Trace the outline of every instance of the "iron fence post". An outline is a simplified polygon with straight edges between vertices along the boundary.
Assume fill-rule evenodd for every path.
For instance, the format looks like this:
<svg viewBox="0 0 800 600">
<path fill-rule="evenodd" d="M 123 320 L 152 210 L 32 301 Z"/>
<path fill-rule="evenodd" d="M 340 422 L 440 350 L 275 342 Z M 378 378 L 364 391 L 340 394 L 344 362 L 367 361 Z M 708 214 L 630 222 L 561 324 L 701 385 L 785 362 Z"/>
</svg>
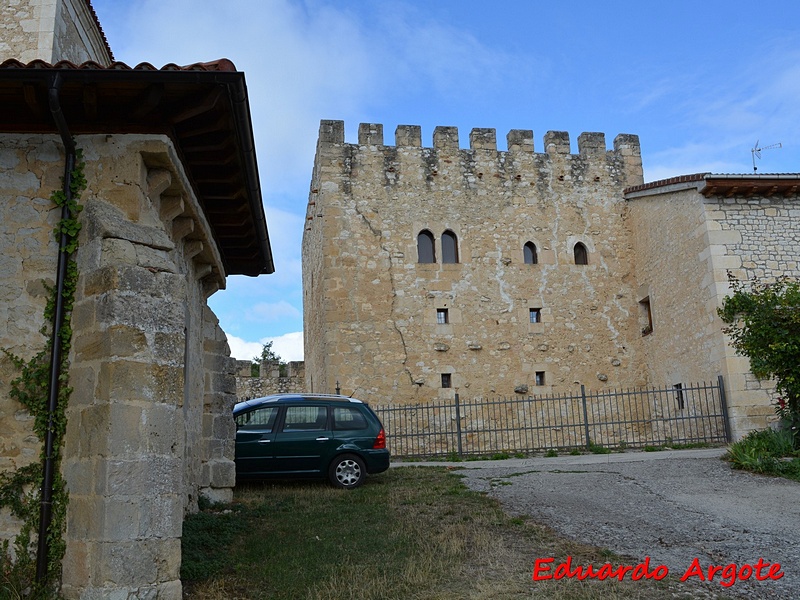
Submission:
<svg viewBox="0 0 800 600">
<path fill-rule="evenodd" d="M 460 418 L 461 420 L 460 411 L 459 394 L 455 392 L 455 399 L 456 421 L 457 443 L 458 453 L 459 457 L 463 455 L 462 441 L 462 437 Z"/>
<path fill-rule="evenodd" d="M 718 375 L 718 386 L 720 398 L 726 441 L 729 444 L 732 440 L 732 436 L 728 413 L 727 402 L 724 386 L 723 375 Z"/>
<path fill-rule="evenodd" d="M 583 409 L 584 425 L 586 445 L 587 450 L 590 448 L 591 442 L 590 438 L 588 416 L 587 405 L 587 400 L 585 390 L 585 385 L 581 384 L 581 389 L 582 403 Z"/>
</svg>

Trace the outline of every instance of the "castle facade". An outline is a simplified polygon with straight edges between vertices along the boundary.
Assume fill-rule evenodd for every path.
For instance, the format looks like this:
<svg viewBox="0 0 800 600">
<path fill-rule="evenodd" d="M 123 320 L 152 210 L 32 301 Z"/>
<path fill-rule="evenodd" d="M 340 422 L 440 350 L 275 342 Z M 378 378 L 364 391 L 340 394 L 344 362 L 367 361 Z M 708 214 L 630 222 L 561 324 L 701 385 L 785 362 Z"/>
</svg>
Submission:
<svg viewBox="0 0 800 600">
<path fill-rule="evenodd" d="M 422 146 L 419 126 L 398 126 L 394 145 L 385 144 L 381 124 L 360 124 L 357 144 L 345 143 L 343 121 L 322 121 L 309 197 L 303 244 L 306 386 L 313 391 L 353 393 L 374 404 L 404 404 L 454 396 L 483 397 L 573 392 L 581 384 L 590 389 L 669 385 L 725 378 L 734 436 L 764 425 L 771 414 L 769 384 L 749 376 L 747 360 L 732 354 L 715 311 L 727 293 L 727 270 L 739 276 L 800 275 L 796 259 L 798 175 L 718 176 L 703 174 L 644 184 L 638 136 L 618 134 L 610 151 L 601 133 L 581 133 L 574 155 L 567 132 L 547 132 L 541 152 L 535 146 L 532 130 L 512 130 L 507 137 L 507 150 L 498 150 L 494 129 L 472 129 L 467 150 L 461 148 L 456 128 L 436 127 L 431 148 Z"/>
</svg>

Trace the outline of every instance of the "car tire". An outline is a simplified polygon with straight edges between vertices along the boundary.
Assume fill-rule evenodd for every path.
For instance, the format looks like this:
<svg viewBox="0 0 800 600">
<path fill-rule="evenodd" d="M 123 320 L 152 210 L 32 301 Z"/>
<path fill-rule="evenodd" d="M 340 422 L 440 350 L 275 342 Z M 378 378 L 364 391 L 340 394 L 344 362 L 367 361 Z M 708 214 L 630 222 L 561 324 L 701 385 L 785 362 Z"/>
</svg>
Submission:
<svg viewBox="0 0 800 600">
<path fill-rule="evenodd" d="M 344 454 L 336 457 L 331 463 L 328 470 L 328 475 L 330 483 L 335 487 L 343 489 L 353 489 L 359 486 L 364 482 L 366 475 L 366 469 L 363 460 L 357 456 L 352 454 Z"/>
</svg>

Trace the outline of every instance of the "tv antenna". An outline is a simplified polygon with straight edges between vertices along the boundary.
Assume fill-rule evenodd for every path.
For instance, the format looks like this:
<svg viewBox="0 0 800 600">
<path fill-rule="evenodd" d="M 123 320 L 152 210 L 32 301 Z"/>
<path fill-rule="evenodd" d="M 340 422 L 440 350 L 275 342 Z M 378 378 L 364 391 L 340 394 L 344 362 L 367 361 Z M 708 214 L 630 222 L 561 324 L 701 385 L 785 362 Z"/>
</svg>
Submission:
<svg viewBox="0 0 800 600">
<path fill-rule="evenodd" d="M 755 160 L 757 158 L 761 159 L 761 151 L 764 150 L 771 149 L 782 148 L 782 143 L 777 143 L 761 147 L 759 147 L 759 141 L 758 139 L 751 150 L 753 165 L 753 169 L 754 173 L 757 172 L 757 168 Z"/>
</svg>

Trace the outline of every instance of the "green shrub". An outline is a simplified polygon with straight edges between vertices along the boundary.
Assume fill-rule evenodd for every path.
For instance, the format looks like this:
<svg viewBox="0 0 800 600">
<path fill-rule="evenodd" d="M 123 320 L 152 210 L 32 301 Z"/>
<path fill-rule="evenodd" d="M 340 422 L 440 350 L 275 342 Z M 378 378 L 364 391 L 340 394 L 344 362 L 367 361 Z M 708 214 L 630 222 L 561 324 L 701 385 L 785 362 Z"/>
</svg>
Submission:
<svg viewBox="0 0 800 600">
<path fill-rule="evenodd" d="M 734 468 L 752 471 L 758 473 L 784 476 L 793 479 L 800 479 L 800 458 L 791 459 L 800 455 L 793 448 L 793 436 L 791 431 L 766 429 L 762 431 L 753 431 L 738 442 L 732 444 L 726 456 Z"/>
</svg>

